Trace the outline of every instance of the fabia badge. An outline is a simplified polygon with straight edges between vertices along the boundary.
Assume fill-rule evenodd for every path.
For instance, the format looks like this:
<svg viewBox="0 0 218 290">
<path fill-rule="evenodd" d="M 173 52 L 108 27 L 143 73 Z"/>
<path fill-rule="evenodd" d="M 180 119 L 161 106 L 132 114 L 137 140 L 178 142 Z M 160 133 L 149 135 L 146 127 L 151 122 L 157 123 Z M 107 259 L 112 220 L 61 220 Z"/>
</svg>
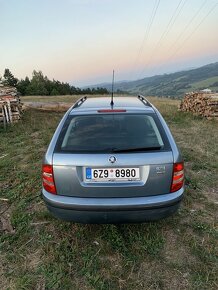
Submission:
<svg viewBox="0 0 218 290">
<path fill-rule="evenodd" d="M 113 162 L 114 164 L 117 160 L 115 156 L 110 156 L 108 160 L 109 160 L 109 162 L 113 164 Z"/>
</svg>

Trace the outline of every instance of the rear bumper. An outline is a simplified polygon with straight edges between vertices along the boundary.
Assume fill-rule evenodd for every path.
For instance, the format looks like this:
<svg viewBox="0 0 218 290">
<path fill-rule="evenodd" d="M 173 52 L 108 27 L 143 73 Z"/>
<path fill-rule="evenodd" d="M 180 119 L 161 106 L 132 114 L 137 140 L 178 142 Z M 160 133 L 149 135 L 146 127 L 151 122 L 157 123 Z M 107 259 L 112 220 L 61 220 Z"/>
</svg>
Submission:
<svg viewBox="0 0 218 290">
<path fill-rule="evenodd" d="M 173 214 L 178 208 L 184 192 L 184 188 L 183 188 L 176 192 L 162 195 L 143 197 L 121 198 L 83 198 L 54 195 L 49 193 L 43 189 L 42 194 L 47 207 L 52 214 L 57 217 L 64 220 L 86 223 L 106 223 L 141 222 L 151 220 L 156 220 Z"/>
</svg>

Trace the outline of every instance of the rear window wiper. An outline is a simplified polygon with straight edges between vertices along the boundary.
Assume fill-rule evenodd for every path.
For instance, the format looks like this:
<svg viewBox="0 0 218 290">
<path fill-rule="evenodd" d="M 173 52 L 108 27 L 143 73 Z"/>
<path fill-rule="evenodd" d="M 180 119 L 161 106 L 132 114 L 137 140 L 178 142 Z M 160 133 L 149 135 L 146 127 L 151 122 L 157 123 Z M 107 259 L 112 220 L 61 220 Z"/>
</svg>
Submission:
<svg viewBox="0 0 218 290">
<path fill-rule="evenodd" d="M 120 152 L 127 152 L 142 151 L 146 151 L 159 150 L 163 147 L 161 146 L 154 146 L 152 147 L 140 147 L 136 148 L 138 147 L 130 148 L 125 148 L 121 149 L 123 148 L 117 149 L 119 148 L 114 148 L 113 147 L 112 152 L 122 153 Z"/>
</svg>

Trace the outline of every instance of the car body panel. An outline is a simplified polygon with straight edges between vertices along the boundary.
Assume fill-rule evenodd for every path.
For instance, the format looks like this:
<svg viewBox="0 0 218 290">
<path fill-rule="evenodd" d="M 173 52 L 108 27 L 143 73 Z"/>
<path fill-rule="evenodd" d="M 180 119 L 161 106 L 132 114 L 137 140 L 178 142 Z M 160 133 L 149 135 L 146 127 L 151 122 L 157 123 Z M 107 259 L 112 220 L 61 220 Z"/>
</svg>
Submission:
<svg viewBox="0 0 218 290">
<path fill-rule="evenodd" d="M 116 167 L 126 168 L 127 167 L 139 167 L 141 174 L 141 181 L 120 182 L 118 183 L 110 182 L 100 183 L 102 182 L 90 183 L 84 181 L 83 167 L 97 167 L 101 168 L 103 167 L 112 168 L 116 166 L 108 161 L 110 154 L 59 154 L 55 153 L 53 159 L 53 167 L 57 192 L 60 195 L 84 197 L 126 197 L 145 196 L 157 194 L 164 194 L 170 192 L 171 180 L 172 180 L 173 160 L 172 152 L 160 152 L 163 154 L 150 153 L 114 154 L 117 160 Z M 148 177 L 145 176 L 146 166 L 150 167 Z M 160 173 L 158 169 L 161 165 L 164 170 Z M 129 189 L 134 186 L 134 191 Z"/>
<path fill-rule="evenodd" d="M 178 191 L 171 194 L 161 195 L 149 197 L 127 198 L 78 198 L 53 195 L 43 190 L 43 197 L 48 209 L 54 216 L 63 220 L 84 223 L 127 223 L 152 221 L 164 218 L 176 212 L 180 206 L 184 191 L 184 187 Z"/>
<path fill-rule="evenodd" d="M 63 220 L 77 222 L 87 224 L 106 224 L 111 223 L 115 224 L 147 222 L 156 221 L 160 219 L 165 218 L 175 213 L 179 208 L 181 202 L 171 205 L 167 205 L 163 207 L 155 208 L 150 207 L 146 209 L 128 210 L 123 211 L 119 210 L 114 211 L 110 210 L 106 211 L 89 211 L 79 210 L 65 209 L 58 207 L 54 207 L 50 205 L 46 202 L 48 210 L 50 211 L 53 216 Z"/>
<path fill-rule="evenodd" d="M 97 211 L 102 211 L 109 210 L 107 211 L 124 210 L 133 210 L 142 209 L 163 207 L 168 205 L 172 205 L 178 203 L 181 199 L 183 195 L 184 191 L 184 186 L 181 189 L 173 193 L 169 194 L 149 196 L 145 197 L 117 198 L 95 198 L 89 197 L 85 198 L 81 197 L 70 197 L 66 196 L 54 195 L 49 193 L 43 189 L 43 194 L 44 198 L 51 206 L 58 207 L 65 209 L 68 209 L 90 211 L 96 210 Z"/>
<path fill-rule="evenodd" d="M 121 109 L 126 111 L 122 114 L 155 114 L 160 122 L 169 143 L 170 149 L 154 152 L 104 153 L 89 154 L 85 153 L 80 154 L 55 152 L 57 141 L 68 116 L 79 115 L 91 115 L 99 114 L 98 110 L 110 109 L 109 98 L 93 98 L 81 100 L 81 104 L 72 106 L 63 117 L 54 134 L 42 163 L 52 165 L 57 193 L 56 195 L 50 194 L 44 188 L 42 191 L 45 202 L 48 208 L 54 215 L 63 219 L 82 222 L 119 222 L 119 211 L 120 213 L 120 222 L 143 221 L 161 218 L 169 215 L 178 209 L 180 203 L 184 192 L 184 186 L 176 192 L 172 193 L 170 192 L 173 170 L 173 164 L 177 162 L 182 162 L 182 156 L 164 119 L 157 109 L 149 103 L 147 105 L 137 98 L 131 97 L 120 97 L 115 99 L 113 109 Z M 139 167 L 140 171 L 140 180 L 116 182 L 90 182 L 86 180 L 84 173 L 86 167 L 95 168 L 118 168 Z M 108 159 L 112 156 L 116 157 L 116 164 L 111 164 Z M 113 217 L 110 212 L 116 212 Z"/>
</svg>

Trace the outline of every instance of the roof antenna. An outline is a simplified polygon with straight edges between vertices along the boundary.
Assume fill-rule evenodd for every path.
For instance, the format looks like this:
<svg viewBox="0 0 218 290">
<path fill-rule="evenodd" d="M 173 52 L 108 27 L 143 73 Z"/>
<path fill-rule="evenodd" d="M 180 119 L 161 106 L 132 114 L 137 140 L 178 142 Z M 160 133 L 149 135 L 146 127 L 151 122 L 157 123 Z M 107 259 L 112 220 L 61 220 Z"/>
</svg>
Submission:
<svg viewBox="0 0 218 290">
<path fill-rule="evenodd" d="M 113 71 L 112 84 L 112 89 L 111 102 L 110 104 L 113 108 L 114 102 L 113 102 L 114 88 L 114 69 Z"/>
</svg>

